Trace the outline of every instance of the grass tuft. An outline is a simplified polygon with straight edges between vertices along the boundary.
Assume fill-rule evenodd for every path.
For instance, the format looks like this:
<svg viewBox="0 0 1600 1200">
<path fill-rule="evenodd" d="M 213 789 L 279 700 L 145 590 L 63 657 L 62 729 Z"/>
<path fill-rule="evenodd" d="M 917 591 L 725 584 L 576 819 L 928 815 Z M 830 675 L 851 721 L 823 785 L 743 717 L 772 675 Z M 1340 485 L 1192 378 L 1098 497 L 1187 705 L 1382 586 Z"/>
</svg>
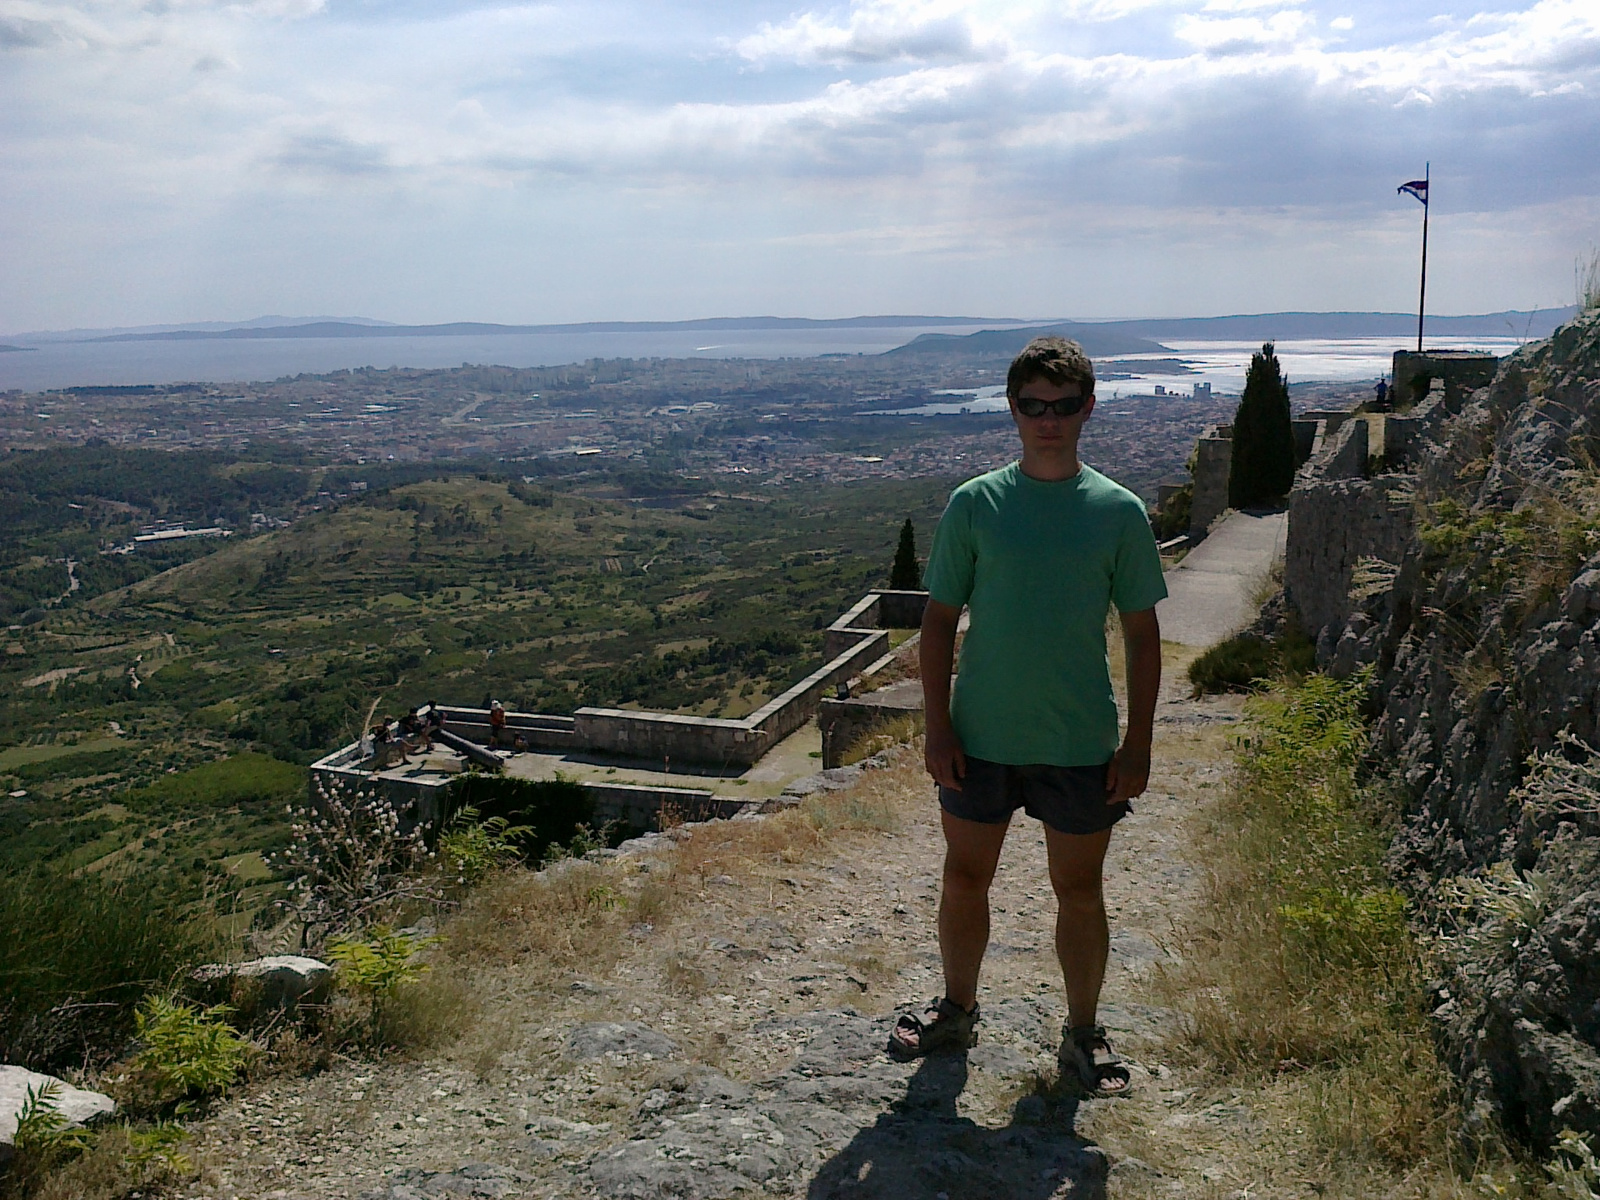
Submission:
<svg viewBox="0 0 1600 1200">
<path fill-rule="evenodd" d="M 1385 796 L 1357 788 L 1354 769 L 1365 731 L 1359 711 L 1368 679 L 1364 673 L 1342 683 L 1320 675 L 1276 688 L 1251 702 L 1249 731 L 1241 740 L 1236 779 L 1205 822 L 1199 858 L 1212 868 L 1195 936 L 1198 951 L 1165 979 L 1173 1002 L 1185 1014 L 1190 1051 L 1220 1074 L 1271 1083 L 1283 1092 L 1325 1160 L 1410 1170 L 1426 1162 L 1448 1173 L 1455 1153 L 1451 1080 L 1435 1056 L 1424 1010 L 1420 952 L 1407 926 L 1405 901 L 1389 884 L 1381 863 L 1395 815 Z"/>
<path fill-rule="evenodd" d="M 187 968 L 217 955 L 222 944 L 204 901 L 166 873 L 144 870 L 123 875 L 67 874 L 38 868 L 17 874 L 0 874 L 0 1060 L 40 1069 L 107 1061 L 133 1028 L 135 1008 L 147 992 L 171 986 Z"/>
<path fill-rule="evenodd" d="M 1189 664 L 1188 675 L 1196 697 L 1210 693 L 1254 691 L 1264 687 L 1273 679 L 1281 676 L 1298 677 L 1309 673 L 1315 665 L 1315 648 L 1303 631 L 1292 624 L 1280 637 L 1269 639 L 1252 634 L 1239 634 L 1205 651 Z"/>
</svg>

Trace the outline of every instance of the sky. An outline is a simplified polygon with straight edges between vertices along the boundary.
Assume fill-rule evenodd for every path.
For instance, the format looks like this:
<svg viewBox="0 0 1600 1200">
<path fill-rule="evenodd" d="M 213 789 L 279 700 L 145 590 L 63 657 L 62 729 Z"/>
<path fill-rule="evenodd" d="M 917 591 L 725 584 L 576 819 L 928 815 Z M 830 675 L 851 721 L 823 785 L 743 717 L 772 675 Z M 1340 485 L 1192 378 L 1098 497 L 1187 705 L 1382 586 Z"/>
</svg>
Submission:
<svg viewBox="0 0 1600 1200">
<path fill-rule="evenodd" d="M 1575 260 L 1600 241 L 1600 2 L 1584 0 L 863 0 L 806 7 L 803 0 L 595 0 L 529 3 L 448 0 L 0 0 L 0 332 L 247 318 L 269 313 L 359 315 L 406 323 L 476 320 L 524 323 L 769 314 L 826 318 L 876 312 L 1080 318 L 1203 315 L 1267 310 L 1414 309 L 1422 207 L 1394 189 L 1432 164 L 1429 311 L 1463 313 L 1572 303 Z"/>
</svg>

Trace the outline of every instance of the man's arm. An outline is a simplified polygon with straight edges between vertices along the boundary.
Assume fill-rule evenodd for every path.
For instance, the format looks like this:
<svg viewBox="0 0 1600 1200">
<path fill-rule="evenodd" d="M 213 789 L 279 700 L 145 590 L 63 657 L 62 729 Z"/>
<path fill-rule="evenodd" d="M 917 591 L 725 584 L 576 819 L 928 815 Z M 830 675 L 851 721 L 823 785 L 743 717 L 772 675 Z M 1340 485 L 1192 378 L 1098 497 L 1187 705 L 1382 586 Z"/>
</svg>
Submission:
<svg viewBox="0 0 1600 1200">
<path fill-rule="evenodd" d="M 954 659 L 955 643 L 961 609 L 930 599 L 926 603 L 922 621 L 919 657 L 925 704 L 925 762 L 927 770 L 937 783 L 959 791 L 966 768 L 964 753 L 950 719 L 950 683 Z"/>
<path fill-rule="evenodd" d="M 1107 779 L 1108 803 L 1119 803 L 1142 794 L 1148 785 L 1154 716 L 1161 678 L 1161 647 L 1159 626 L 1155 608 L 1141 611 L 1120 613 L 1126 660 L 1128 722 L 1124 740 L 1108 766 Z"/>
</svg>

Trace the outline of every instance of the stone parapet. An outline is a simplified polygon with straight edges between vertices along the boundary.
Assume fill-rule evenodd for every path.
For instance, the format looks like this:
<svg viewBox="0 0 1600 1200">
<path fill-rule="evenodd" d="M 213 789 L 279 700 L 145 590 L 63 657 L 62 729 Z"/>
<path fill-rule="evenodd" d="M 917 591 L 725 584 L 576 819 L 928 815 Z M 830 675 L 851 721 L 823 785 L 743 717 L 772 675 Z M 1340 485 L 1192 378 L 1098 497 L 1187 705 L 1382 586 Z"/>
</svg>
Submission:
<svg viewBox="0 0 1600 1200">
<path fill-rule="evenodd" d="M 1228 483 L 1231 470 L 1232 425 L 1219 425 L 1206 430 L 1197 441 L 1192 472 L 1194 491 L 1191 503 L 1190 540 L 1196 542 L 1205 537 L 1211 525 L 1228 507 Z"/>
<path fill-rule="evenodd" d="M 817 718 L 822 735 L 822 759 L 825 770 L 842 766 L 844 756 L 859 739 L 873 730 L 907 716 L 921 717 L 924 706 L 921 680 L 909 679 L 860 696 L 845 698 L 823 698 Z"/>
<path fill-rule="evenodd" d="M 1284 595 L 1299 614 L 1307 633 L 1315 639 L 1327 628 L 1341 628 L 1350 614 L 1352 582 L 1364 559 L 1393 565 L 1401 562 L 1415 526 L 1411 500 L 1416 478 L 1406 475 L 1387 475 L 1372 479 L 1330 478 L 1303 481 L 1291 492 L 1284 569 Z M 1364 428 L 1364 422 L 1352 422 L 1348 429 Z"/>
<path fill-rule="evenodd" d="M 1421 352 L 1395 351 L 1392 362 L 1392 386 L 1393 406 L 1401 411 L 1425 400 L 1433 380 L 1443 381 L 1452 403 L 1458 405 L 1467 394 L 1491 383 L 1501 360 L 1497 356 L 1484 352 L 1457 350 L 1431 350 Z"/>
</svg>

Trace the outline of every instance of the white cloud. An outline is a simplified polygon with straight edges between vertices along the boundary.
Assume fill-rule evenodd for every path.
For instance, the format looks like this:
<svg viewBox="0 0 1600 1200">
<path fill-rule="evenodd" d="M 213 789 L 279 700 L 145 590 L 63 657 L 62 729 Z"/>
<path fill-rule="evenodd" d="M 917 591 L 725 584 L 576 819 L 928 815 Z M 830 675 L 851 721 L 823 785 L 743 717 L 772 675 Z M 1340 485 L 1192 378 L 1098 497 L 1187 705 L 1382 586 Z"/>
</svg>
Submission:
<svg viewBox="0 0 1600 1200">
<path fill-rule="evenodd" d="M 756 32 L 737 41 L 734 47 L 741 56 L 755 63 L 779 60 L 800 63 L 885 63 L 911 61 L 963 61 L 997 57 L 1005 52 L 1005 40 L 997 31 L 985 28 L 968 6 L 946 0 L 857 0 L 846 13 L 802 13 L 779 25 L 765 24 Z"/>
<path fill-rule="evenodd" d="M 1050 241 L 1070 197 L 1074 221 L 1114 239 L 1182 238 L 1203 217 L 1222 228 L 1270 213 L 1301 226 L 1315 215 L 1341 226 L 1382 208 L 1414 159 L 1432 156 L 1445 202 L 1486 212 L 1600 194 L 1600 8 L 1590 0 L 1534 0 L 1521 9 L 1434 23 L 1422 12 L 1386 41 L 1392 9 L 1361 0 L 1332 20 L 1310 0 L 861 0 L 753 21 L 737 10 L 659 0 L 590 0 L 589 5 L 419 0 L 401 10 L 297 0 L 168 0 L 160 9 L 107 0 L 0 0 L 1 230 L 23 230 L 62 260 L 96 255 L 83 271 L 103 290 L 121 262 L 132 279 L 140 247 L 197 243 L 196 230 L 210 230 L 219 260 L 304 202 L 351 246 L 378 236 L 369 226 L 393 221 L 398 245 L 451 239 L 466 261 L 489 230 L 576 228 L 603 211 L 616 239 L 670 218 L 675 237 L 753 240 L 844 261 L 854 246 L 925 256 Z M 6 315 L 69 283 L 44 267 L 0 280 L 0 328 L 44 324 Z M 297 257 L 346 253 L 300 244 L 286 215 L 287 245 L 262 278 L 313 268 Z M 34 251 L 17 234 L 0 232 L 0 262 Z M 1350 30 L 1360 20 L 1363 48 L 1318 30 Z"/>
</svg>

